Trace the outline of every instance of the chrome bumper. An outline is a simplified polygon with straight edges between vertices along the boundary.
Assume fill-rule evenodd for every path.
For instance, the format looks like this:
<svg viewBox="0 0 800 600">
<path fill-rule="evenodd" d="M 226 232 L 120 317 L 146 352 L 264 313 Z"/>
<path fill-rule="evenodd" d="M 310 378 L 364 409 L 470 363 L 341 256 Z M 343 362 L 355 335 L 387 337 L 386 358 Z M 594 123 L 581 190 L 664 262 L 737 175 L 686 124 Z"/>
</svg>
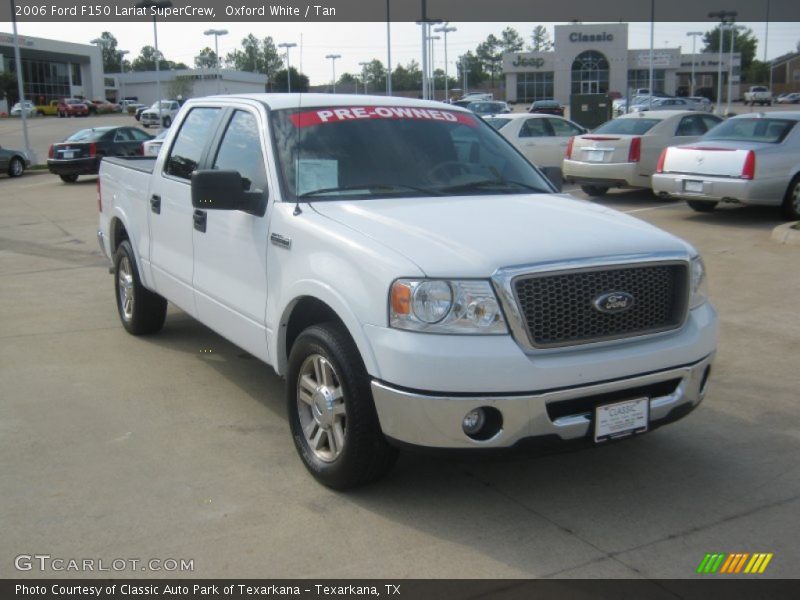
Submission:
<svg viewBox="0 0 800 600">
<path fill-rule="evenodd" d="M 631 397 L 638 397 L 641 393 L 635 389 L 676 379 L 680 381 L 669 395 L 649 397 L 651 426 L 658 426 L 660 421 L 669 422 L 672 411 L 680 409 L 678 418 L 686 415 L 701 402 L 705 394 L 714 354 L 711 354 L 697 363 L 654 373 L 604 383 L 552 391 L 519 395 L 454 396 L 425 394 L 397 389 L 378 381 L 372 381 L 372 392 L 383 433 L 394 440 L 418 446 L 438 448 L 470 448 L 509 447 L 526 438 L 555 437 L 565 441 L 591 437 L 594 414 L 593 406 L 626 399 L 625 390 L 632 390 Z M 502 414 L 502 426 L 499 432 L 488 440 L 480 441 L 468 437 L 462 430 L 462 420 L 469 411 L 479 407 L 492 407 Z M 548 405 L 565 401 L 596 397 L 601 396 L 588 412 L 586 408 L 551 420 L 548 414 Z M 621 398 L 609 401 L 600 395 L 621 393 Z"/>
</svg>

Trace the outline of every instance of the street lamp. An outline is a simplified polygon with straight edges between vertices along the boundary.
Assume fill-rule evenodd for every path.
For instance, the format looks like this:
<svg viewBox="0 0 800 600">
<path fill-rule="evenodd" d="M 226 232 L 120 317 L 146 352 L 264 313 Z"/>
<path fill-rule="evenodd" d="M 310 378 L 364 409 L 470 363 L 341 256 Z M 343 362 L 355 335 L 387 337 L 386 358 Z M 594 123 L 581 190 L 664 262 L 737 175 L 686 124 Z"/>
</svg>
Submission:
<svg viewBox="0 0 800 600">
<path fill-rule="evenodd" d="M 336 94 L 336 87 L 335 64 L 335 60 L 342 57 L 338 54 L 329 54 L 325 56 L 326 59 L 330 59 L 332 62 L 332 93 Z"/>
<path fill-rule="evenodd" d="M 720 19 L 719 34 L 719 46 L 718 69 L 717 94 L 717 99 L 715 107 L 715 113 L 720 114 L 720 104 L 722 100 L 722 66 L 724 39 L 725 23 L 735 18 L 738 14 L 736 11 L 714 11 L 708 13 L 708 18 L 716 18 Z"/>
<path fill-rule="evenodd" d="M 733 23 L 729 23 L 728 28 L 731 32 L 731 42 L 729 55 L 728 74 L 728 87 L 727 94 L 726 113 L 730 113 L 731 104 L 732 88 L 733 66 L 733 59 L 735 39 L 737 30 L 745 29 L 745 27 L 741 25 L 737 25 Z"/>
<path fill-rule="evenodd" d="M 285 49 L 286 58 L 287 78 L 287 92 L 291 94 L 291 77 L 289 56 L 289 52 L 290 48 L 298 46 L 296 43 L 282 43 L 277 46 Z"/>
<path fill-rule="evenodd" d="M 206 36 L 213 35 L 215 40 L 215 53 L 216 65 L 217 91 L 218 95 L 221 91 L 221 83 L 220 62 L 218 48 L 218 38 L 221 36 L 227 35 L 229 31 L 222 29 L 209 29 L 203 32 Z"/>
<path fill-rule="evenodd" d="M 14 0 L 10 0 L 11 8 L 11 14 L 13 33 L 13 38 L 17 84 L 19 99 L 21 110 L 20 114 L 22 122 L 24 142 L 26 155 L 31 164 L 37 164 L 37 158 L 30 145 L 28 133 L 26 107 L 24 93 L 23 75 L 20 52 L 16 21 L 16 12 Z"/>
<path fill-rule="evenodd" d="M 364 85 L 364 94 L 366 95 L 368 92 L 367 71 L 367 67 L 372 63 L 368 62 L 360 62 L 358 63 L 362 68 L 362 77 Z"/>
<path fill-rule="evenodd" d="M 434 48 L 434 40 L 438 40 L 441 39 L 440 36 L 429 36 L 428 38 L 430 45 L 430 86 L 431 88 L 430 99 L 435 100 L 435 71 Z"/>
<path fill-rule="evenodd" d="M 457 31 L 457 28 L 446 25 L 444 25 L 433 30 L 436 32 L 442 32 L 444 36 L 445 70 L 445 100 L 449 100 L 448 75 L 449 74 L 448 67 L 448 50 L 447 37 L 448 33 Z"/>
<path fill-rule="evenodd" d="M 696 43 L 697 36 L 702 36 L 704 32 L 694 31 L 692 32 L 687 32 L 686 35 L 692 38 L 692 54 L 691 69 L 690 96 L 695 96 L 695 91 L 696 83 L 695 79 Z"/>
<path fill-rule="evenodd" d="M 158 49 L 157 22 L 156 16 L 157 12 L 153 10 L 153 23 L 154 39 L 155 59 L 156 81 L 156 90 L 159 120 L 159 131 L 163 129 L 162 110 L 161 85 L 160 72 L 160 53 Z M 172 6 L 171 0 L 140 0 L 136 2 L 135 7 L 145 9 L 147 12 L 154 8 L 159 9 L 168 8 Z"/>
<path fill-rule="evenodd" d="M 120 57 L 120 92 L 121 100 L 125 100 L 124 91 L 124 59 L 125 55 L 129 54 L 131 52 L 127 50 L 117 50 Z"/>
</svg>

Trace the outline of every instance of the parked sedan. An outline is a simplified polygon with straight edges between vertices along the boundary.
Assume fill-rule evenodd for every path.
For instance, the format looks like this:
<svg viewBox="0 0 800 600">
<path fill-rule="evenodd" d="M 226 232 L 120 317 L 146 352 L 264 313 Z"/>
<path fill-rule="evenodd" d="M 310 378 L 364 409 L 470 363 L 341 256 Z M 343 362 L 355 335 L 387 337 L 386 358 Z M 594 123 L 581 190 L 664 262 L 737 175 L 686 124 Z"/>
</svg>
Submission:
<svg viewBox="0 0 800 600">
<path fill-rule="evenodd" d="M 528 111 L 530 113 L 551 114 L 553 115 L 564 116 L 564 107 L 558 102 L 554 100 L 538 100 L 533 102 Z"/>
<path fill-rule="evenodd" d="M 158 156 L 168 131 L 169 130 L 163 130 L 163 131 L 150 140 L 146 141 L 142 143 L 142 154 L 145 156 Z"/>
<path fill-rule="evenodd" d="M 652 179 L 654 191 L 659 194 L 686 199 L 691 208 L 700 212 L 710 212 L 721 202 L 780 206 L 784 217 L 790 220 L 800 220 L 800 111 L 745 114 L 731 118 L 711 131 L 696 143 L 667 148 L 663 151 Z"/>
<path fill-rule="evenodd" d="M 0 147 L 0 172 L 6 172 L 9 177 L 17 177 L 21 176 L 26 168 L 30 166 L 30 162 L 25 152 L 17 150 Z"/>
<path fill-rule="evenodd" d="M 776 99 L 776 103 L 783 104 L 796 104 L 800 103 L 800 93 L 794 92 L 796 93 L 789 93 L 781 96 Z"/>
<path fill-rule="evenodd" d="M 680 111 L 649 111 L 625 115 L 604 124 L 589 134 L 577 136 L 568 145 L 562 171 L 566 181 L 580 184 L 583 191 L 590 196 L 601 196 L 611 188 L 651 188 L 651 178 L 662 150 L 668 146 L 694 141 L 721 122 L 719 117 L 702 112 Z"/>
<path fill-rule="evenodd" d="M 24 105 L 25 117 L 32 117 L 37 115 L 36 106 L 30 101 L 27 100 L 22 103 L 18 102 L 13 105 L 10 111 L 10 115 L 17 117 L 21 116 L 23 109 L 23 103 Z"/>
<path fill-rule="evenodd" d="M 480 115 L 488 115 L 512 113 L 511 109 L 506 102 L 498 101 L 477 101 L 469 104 L 467 108 L 473 112 Z"/>
<path fill-rule="evenodd" d="M 141 155 L 143 142 L 152 139 L 152 136 L 134 127 L 100 127 L 80 130 L 62 142 L 50 145 L 47 164 L 50 172 L 59 175 L 65 183 L 74 183 L 82 175 L 98 173 L 100 162 L 103 156 L 130 156 Z"/>
<path fill-rule="evenodd" d="M 586 129 L 562 117 L 543 114 L 512 113 L 484 119 L 496 129 L 520 151 L 530 162 L 539 167 L 554 167 L 561 168 L 566 148 L 571 137 L 587 133 Z"/>
<path fill-rule="evenodd" d="M 632 112 L 661 111 L 674 111 L 697 110 L 703 110 L 697 103 L 685 98 L 660 98 L 654 97 L 650 103 L 649 99 L 632 106 Z"/>
</svg>

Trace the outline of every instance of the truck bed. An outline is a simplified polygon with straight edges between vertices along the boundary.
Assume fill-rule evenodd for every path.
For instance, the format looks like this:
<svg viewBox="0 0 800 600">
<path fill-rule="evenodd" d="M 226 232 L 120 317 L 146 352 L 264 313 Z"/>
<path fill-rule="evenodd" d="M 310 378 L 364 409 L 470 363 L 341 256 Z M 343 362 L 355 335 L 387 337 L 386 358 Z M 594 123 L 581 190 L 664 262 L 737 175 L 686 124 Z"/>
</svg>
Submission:
<svg viewBox="0 0 800 600">
<path fill-rule="evenodd" d="M 111 163 L 125 168 L 129 168 L 143 173 L 152 174 L 157 156 L 137 156 L 135 157 L 103 157 L 103 163 Z"/>
</svg>

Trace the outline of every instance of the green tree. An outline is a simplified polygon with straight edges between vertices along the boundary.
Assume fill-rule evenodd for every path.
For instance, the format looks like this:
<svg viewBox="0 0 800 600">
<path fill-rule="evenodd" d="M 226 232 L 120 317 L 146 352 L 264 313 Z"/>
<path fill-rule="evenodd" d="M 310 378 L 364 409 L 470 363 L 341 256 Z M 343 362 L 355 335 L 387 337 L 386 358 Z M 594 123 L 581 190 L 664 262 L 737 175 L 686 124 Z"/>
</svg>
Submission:
<svg viewBox="0 0 800 600">
<path fill-rule="evenodd" d="M 406 91 L 421 90 L 422 86 L 422 73 L 419 65 L 416 61 L 412 60 L 405 66 L 398 64 L 392 73 L 392 84 L 393 90 L 400 91 Z"/>
<path fill-rule="evenodd" d="M 102 54 L 103 70 L 107 73 L 119 73 L 121 62 L 123 56 L 118 49 L 118 41 L 114 35 L 107 31 L 103 31 L 99 38 L 104 42 L 100 45 Z M 129 64 L 127 60 L 125 63 Z"/>
<path fill-rule="evenodd" d="M 227 54 L 224 60 L 227 66 L 243 71 L 265 74 L 271 90 L 273 83 L 277 83 L 276 75 L 284 66 L 284 60 L 271 36 L 267 36 L 262 40 L 258 40 L 253 34 L 249 34 L 242 42 L 242 47 Z"/>
<path fill-rule="evenodd" d="M 501 33 L 500 43 L 503 53 L 513 53 L 522 51 L 524 47 L 524 40 L 521 36 L 518 31 L 511 27 L 506 27 Z"/>
<path fill-rule="evenodd" d="M 156 69 L 156 52 L 154 47 L 147 45 L 142 48 L 139 55 L 131 62 L 131 68 L 135 71 L 151 71 Z M 158 62 L 159 70 L 180 69 L 187 69 L 188 67 L 185 63 L 166 60 L 163 54 L 159 51 L 160 56 Z"/>
<path fill-rule="evenodd" d="M 535 52 L 547 52 L 553 50 L 553 42 L 552 42 L 547 28 L 542 25 L 537 25 L 533 30 L 531 36 L 531 42 L 530 51 Z"/>
<path fill-rule="evenodd" d="M 740 31 L 734 29 L 734 52 L 740 52 L 742 61 L 741 64 L 741 69 L 743 73 L 749 69 L 756 55 L 757 47 L 758 42 L 751 29 L 747 28 Z M 703 39 L 704 43 L 703 52 L 718 53 L 720 40 L 720 29 L 718 25 L 712 30 L 706 32 Z M 731 32 L 726 30 L 724 37 L 724 42 L 723 53 L 727 53 L 730 51 L 731 37 Z"/>
<path fill-rule="evenodd" d="M 167 90 L 168 98 L 185 100 L 191 97 L 193 92 L 194 79 L 190 76 L 177 76 L 170 82 Z"/>
<path fill-rule="evenodd" d="M 204 47 L 194 59 L 194 63 L 197 68 L 208 68 L 215 67 L 217 63 L 217 56 L 213 49 L 209 47 Z"/>
<path fill-rule="evenodd" d="M 299 92 L 308 92 L 309 88 L 309 78 L 304 74 L 298 72 L 294 67 L 290 67 L 291 75 L 291 89 L 292 93 Z M 274 91 L 279 92 L 285 92 L 288 90 L 287 75 L 287 69 L 283 69 L 276 72 L 274 76 Z"/>
</svg>

